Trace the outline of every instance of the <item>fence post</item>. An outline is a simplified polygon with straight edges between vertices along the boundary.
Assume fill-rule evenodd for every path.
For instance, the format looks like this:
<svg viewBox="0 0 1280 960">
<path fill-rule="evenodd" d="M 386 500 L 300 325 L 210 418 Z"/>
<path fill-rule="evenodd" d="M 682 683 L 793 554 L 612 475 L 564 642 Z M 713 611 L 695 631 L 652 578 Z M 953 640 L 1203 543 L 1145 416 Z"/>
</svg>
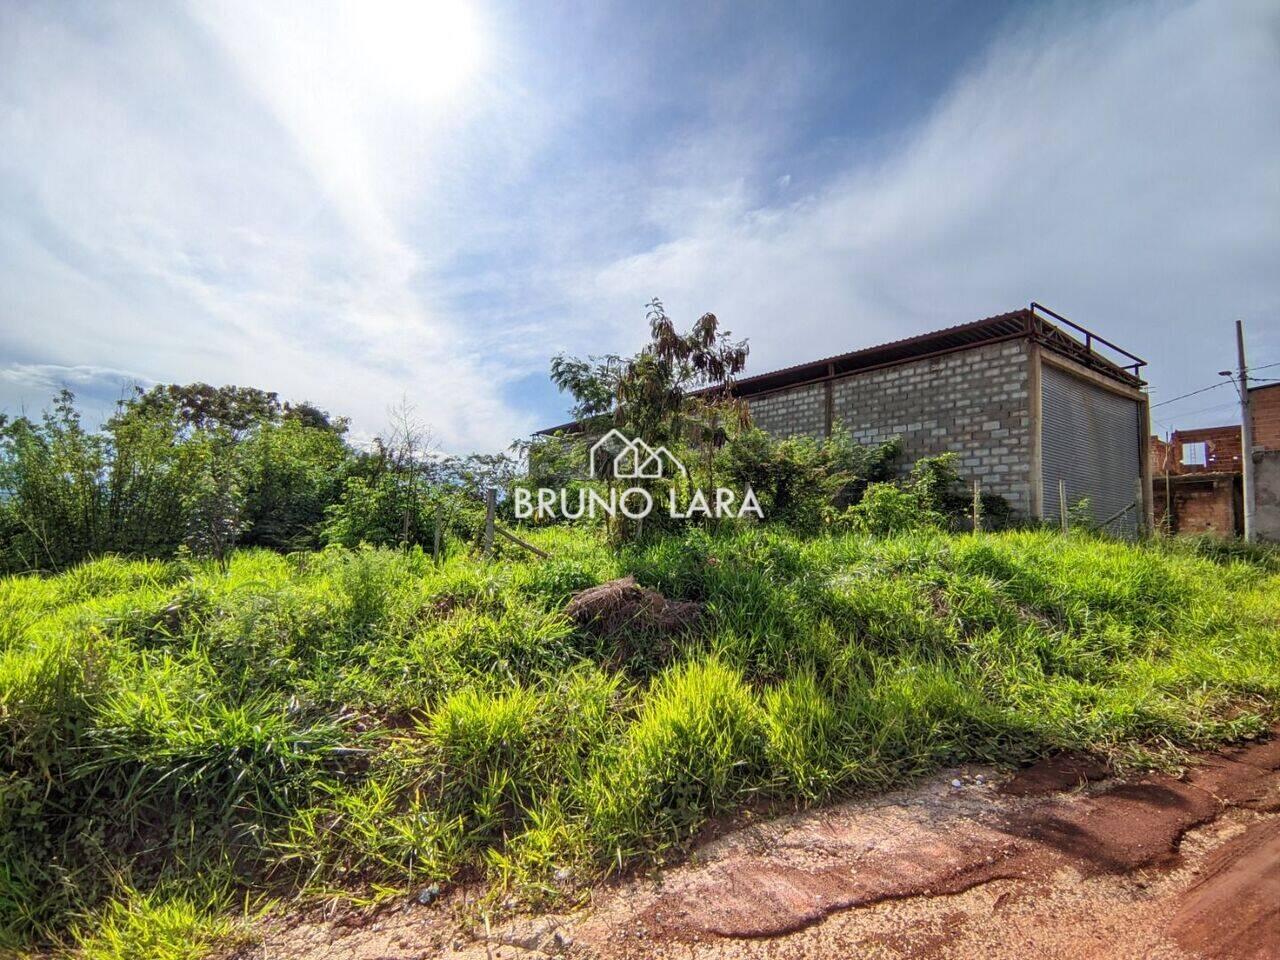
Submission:
<svg viewBox="0 0 1280 960">
<path fill-rule="evenodd" d="M 1152 533 L 1147 529 L 1147 512 L 1144 500 L 1145 489 L 1142 477 L 1137 477 L 1136 482 L 1135 513 L 1136 527 L 1139 537 L 1144 538 Z"/>
<path fill-rule="evenodd" d="M 1066 535 L 1069 531 L 1068 510 L 1066 496 L 1065 480 L 1060 479 L 1058 484 L 1059 490 L 1059 507 L 1061 532 Z"/>
<path fill-rule="evenodd" d="M 435 508 L 435 522 L 433 538 L 433 551 L 432 555 L 434 564 L 439 562 L 442 544 L 443 504 L 438 501 Z"/>
<path fill-rule="evenodd" d="M 973 484 L 972 519 L 974 533 L 981 532 L 982 516 L 981 493 L 980 481 L 975 478 Z"/>
<path fill-rule="evenodd" d="M 488 488 L 485 495 L 486 507 L 486 512 L 483 545 L 483 552 L 485 556 L 490 556 L 493 551 L 496 492 L 495 488 Z"/>
</svg>

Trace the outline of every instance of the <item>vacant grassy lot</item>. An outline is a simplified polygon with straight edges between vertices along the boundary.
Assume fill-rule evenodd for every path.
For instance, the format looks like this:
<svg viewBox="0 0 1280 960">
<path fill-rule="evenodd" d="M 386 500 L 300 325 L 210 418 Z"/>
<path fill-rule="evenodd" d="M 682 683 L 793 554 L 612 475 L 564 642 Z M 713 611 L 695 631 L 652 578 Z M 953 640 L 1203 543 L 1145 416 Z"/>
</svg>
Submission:
<svg viewBox="0 0 1280 960">
<path fill-rule="evenodd" d="M 257 897 L 419 890 L 469 873 L 526 898 L 555 897 L 604 872 L 670 851 L 713 815 L 757 798 L 804 802 L 889 783 L 953 760 L 1018 760 L 1057 747 L 1094 747 L 1134 761 L 1165 747 L 1198 745 L 1259 731 L 1280 712 L 1280 563 L 1274 554 L 1211 552 L 1201 545 L 1138 546 L 1044 533 L 805 539 L 762 531 L 674 538 L 616 555 L 588 532 L 554 531 L 533 535 L 555 560 L 451 558 L 438 568 L 420 554 L 340 550 L 304 555 L 240 552 L 225 573 L 214 565 L 96 560 L 56 577 L 0 579 L 0 946 L 77 940 L 88 957 L 187 956 L 227 928 L 217 917 Z M 703 626 L 675 644 L 633 636 L 620 648 L 577 630 L 558 612 L 572 592 L 628 572 L 669 597 L 705 602 Z"/>
</svg>

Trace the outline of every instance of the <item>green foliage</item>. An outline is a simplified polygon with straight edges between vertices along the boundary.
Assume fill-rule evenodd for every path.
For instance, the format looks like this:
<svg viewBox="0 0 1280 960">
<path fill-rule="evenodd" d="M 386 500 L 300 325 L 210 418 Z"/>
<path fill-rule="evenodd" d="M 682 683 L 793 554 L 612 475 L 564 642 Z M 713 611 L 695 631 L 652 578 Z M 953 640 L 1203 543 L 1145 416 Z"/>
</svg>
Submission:
<svg viewBox="0 0 1280 960">
<path fill-rule="evenodd" d="M 55 576 L 0 577 L 0 930 L 5 948 L 77 940 L 92 957 L 192 956 L 225 932 L 226 898 L 200 877 L 255 896 L 368 896 L 371 891 L 411 890 L 480 870 L 501 889 L 538 902 L 554 901 L 603 872 L 676 851 L 711 817 L 756 798 L 809 803 L 965 760 L 1021 760 L 1058 747 L 1130 753 L 1139 747 L 1198 746 L 1261 731 L 1276 720 L 1280 691 L 1280 571 L 1272 551 L 1223 551 L 1198 543 L 1136 544 L 1034 531 L 959 536 L 919 526 L 881 538 L 853 532 L 807 538 L 769 526 L 686 531 L 613 551 L 595 531 L 556 527 L 527 534 L 556 559 L 515 556 L 494 563 L 457 550 L 438 566 L 420 551 L 338 547 L 285 557 L 264 550 L 234 550 L 224 571 L 213 560 L 93 560 Z M 572 591 L 627 573 L 672 598 L 703 602 L 704 620 L 661 660 L 576 630 L 560 611 Z M 903 495 L 937 497 L 939 471 L 925 466 Z"/>
<path fill-rule="evenodd" d="M 0 418 L 0 572 L 55 571 L 107 553 L 168 558 L 182 550 L 223 562 L 235 546 L 260 546 L 282 551 L 314 549 L 323 544 L 430 547 L 440 509 L 445 543 L 474 542 L 483 524 L 485 488 L 509 489 L 516 479 L 516 462 L 505 455 L 433 456 L 428 435 L 404 416 L 387 440 L 376 439 L 370 452 L 353 450 L 343 439 L 347 424 L 308 404 L 281 404 L 275 395 L 254 388 L 162 385 L 127 399 L 99 432 L 85 430 L 71 393 L 62 392 L 42 420 Z"/>
<path fill-rule="evenodd" d="M 317 532 L 325 517 L 325 509 L 338 499 L 350 455 L 340 433 L 326 427 L 327 417 L 305 404 L 286 413 L 280 423 L 266 424 L 245 442 L 241 455 L 240 486 L 243 492 L 243 543 L 280 550 L 311 549 L 319 544 Z"/>
<path fill-rule="evenodd" d="M 854 444 L 845 430 L 838 427 L 828 439 L 816 440 L 807 436 L 777 440 L 757 428 L 749 428 L 731 437 L 719 453 L 722 474 L 741 488 L 749 487 L 756 493 L 768 520 L 801 531 L 815 531 L 833 509 L 841 509 L 858 500 L 868 483 L 889 481 L 901 452 L 901 443 L 895 440 L 871 448 Z"/>
<path fill-rule="evenodd" d="M 85 429 L 71 393 L 63 391 L 39 423 L 24 417 L 0 423 L 0 571 L 59 570 L 90 557 L 108 553 L 168 557 L 184 546 L 203 556 L 222 559 L 239 543 L 286 549 L 314 547 L 324 507 L 336 497 L 343 474 L 355 457 L 341 438 L 346 425 L 307 405 L 281 406 L 274 395 L 250 388 L 161 385 L 123 401 L 100 432 Z"/>
<path fill-rule="evenodd" d="M 125 889 L 106 908 L 93 928 L 75 930 L 78 960 L 199 960 L 232 937 L 236 930 L 236 923 L 209 910 L 207 893 L 202 904 L 180 893 L 170 894 L 160 891 L 146 893 Z"/>
<path fill-rule="evenodd" d="M 679 333 L 657 297 L 647 305 L 651 339 L 634 357 L 553 358 L 550 377 L 559 389 L 574 396 L 574 412 L 588 443 L 613 426 L 654 446 L 663 445 L 690 464 L 705 464 L 706 475 L 713 473 L 715 453 L 725 439 L 727 427 L 745 420 L 746 406 L 731 395 L 732 381 L 745 367 L 749 349 L 746 341 L 733 341 L 728 331 L 722 331 L 714 313 L 703 314 L 687 333 Z M 615 516 L 608 526 L 614 541 L 634 540 L 646 529 L 650 535 L 667 530 L 674 524 L 659 510 L 639 523 Z M 548 464 L 563 466 L 567 456 L 554 439 L 529 450 L 543 456 L 543 463 L 534 462 L 534 473 L 546 475 Z M 645 489 L 659 503 L 680 486 L 673 477 L 662 480 L 631 480 L 627 483 Z M 612 477 L 597 478 L 611 483 Z"/>
<path fill-rule="evenodd" d="M 954 467 L 955 455 L 948 452 L 937 457 L 919 459 L 913 466 L 909 478 L 905 484 L 875 483 L 868 486 L 861 501 L 850 507 L 840 519 L 839 525 L 862 533 L 881 536 L 921 529 L 942 528 L 947 522 L 945 511 L 954 498 L 958 477 Z"/>
<path fill-rule="evenodd" d="M 414 485 L 401 473 L 383 469 L 371 477 L 353 476 L 347 479 L 336 502 L 327 507 L 320 535 L 323 542 L 355 548 L 362 544 L 376 546 L 417 545 L 429 548 L 433 543 L 437 515 L 443 520 L 443 542 L 475 543 L 483 527 L 485 510 L 483 501 L 474 494 L 452 487 Z"/>
<path fill-rule="evenodd" d="M 1080 497 L 1069 504 L 1068 511 L 1069 528 L 1072 530 L 1088 532 L 1097 532 L 1099 528 L 1097 520 L 1094 515 L 1090 497 Z"/>
<path fill-rule="evenodd" d="M 880 483 L 869 486 L 860 502 L 849 508 L 842 520 L 850 529 L 871 535 L 884 536 L 911 530 L 941 526 L 943 518 L 939 512 L 924 504 L 920 496 L 911 489 L 888 483 Z"/>
</svg>

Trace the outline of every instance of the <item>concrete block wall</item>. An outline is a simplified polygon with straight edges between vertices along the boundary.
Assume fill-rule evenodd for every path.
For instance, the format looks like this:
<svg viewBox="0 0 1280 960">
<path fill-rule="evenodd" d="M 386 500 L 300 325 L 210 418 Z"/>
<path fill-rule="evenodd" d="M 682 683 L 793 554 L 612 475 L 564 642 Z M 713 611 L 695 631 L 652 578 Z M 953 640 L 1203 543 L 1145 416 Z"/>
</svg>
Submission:
<svg viewBox="0 0 1280 960">
<path fill-rule="evenodd" d="M 776 437 L 809 436 L 820 439 L 826 435 L 826 389 L 824 384 L 818 383 L 796 387 L 749 400 L 749 409 L 754 425 Z"/>
<path fill-rule="evenodd" d="M 831 383 L 833 415 L 861 444 L 877 444 L 899 435 L 904 443 L 904 463 L 949 451 L 959 454 L 959 469 L 964 480 L 980 479 L 984 491 L 1004 496 L 1014 510 L 1026 516 L 1031 509 L 1031 410 L 1028 390 L 1029 356 L 1026 340 L 985 345 L 845 377 Z M 748 401 L 754 422 L 763 429 L 778 436 L 825 434 L 826 414 L 825 384 L 814 384 Z"/>
</svg>

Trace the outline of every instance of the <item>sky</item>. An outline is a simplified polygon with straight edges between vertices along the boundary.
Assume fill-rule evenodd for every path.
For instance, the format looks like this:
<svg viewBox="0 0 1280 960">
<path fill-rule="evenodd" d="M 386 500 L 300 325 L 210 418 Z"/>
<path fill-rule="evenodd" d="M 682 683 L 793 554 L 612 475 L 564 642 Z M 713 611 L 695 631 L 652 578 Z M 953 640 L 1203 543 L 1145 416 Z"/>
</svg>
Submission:
<svg viewBox="0 0 1280 960">
<path fill-rule="evenodd" d="M 480 0 L 141 3 L 0 0 L 0 411 L 36 413 L 65 385 L 98 417 L 132 384 L 199 381 L 257 386 L 351 417 L 356 438 L 384 431 L 391 407 L 409 404 L 447 452 L 495 451 L 538 428 L 563 421 L 570 402 L 548 382 L 551 356 L 635 352 L 646 338 L 645 303 L 658 296 L 680 326 L 708 311 L 751 346 L 748 375 L 1042 302 L 1146 358 L 1155 430 L 1233 422 L 1231 386 L 1165 402 L 1210 384 L 1235 363 L 1234 320 L 1243 319 L 1257 376 L 1280 378 L 1280 0 L 1132 3 L 503 3 Z"/>
</svg>

